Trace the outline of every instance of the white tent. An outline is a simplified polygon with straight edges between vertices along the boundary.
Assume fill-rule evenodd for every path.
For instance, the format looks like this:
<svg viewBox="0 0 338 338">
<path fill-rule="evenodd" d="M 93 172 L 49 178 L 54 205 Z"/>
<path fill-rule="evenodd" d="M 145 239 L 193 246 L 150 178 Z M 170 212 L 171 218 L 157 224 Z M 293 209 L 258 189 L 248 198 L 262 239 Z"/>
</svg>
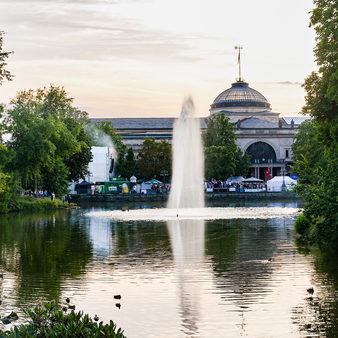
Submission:
<svg viewBox="0 0 338 338">
<path fill-rule="evenodd" d="M 257 178 L 251 177 L 249 178 L 242 179 L 244 180 L 241 182 L 246 183 L 259 183 L 264 181 L 262 180 Z"/>
<path fill-rule="evenodd" d="M 267 182 L 267 191 L 272 191 L 270 192 L 277 191 L 282 191 L 283 180 L 283 176 L 276 176 L 269 180 Z M 297 185 L 297 181 L 292 179 L 288 176 L 284 176 L 284 180 L 286 188 L 286 190 L 291 190 L 292 188 L 292 186 Z"/>
<path fill-rule="evenodd" d="M 241 176 L 232 176 L 227 179 L 228 183 L 234 184 L 235 183 L 240 183 L 242 182 L 244 178 Z"/>
</svg>

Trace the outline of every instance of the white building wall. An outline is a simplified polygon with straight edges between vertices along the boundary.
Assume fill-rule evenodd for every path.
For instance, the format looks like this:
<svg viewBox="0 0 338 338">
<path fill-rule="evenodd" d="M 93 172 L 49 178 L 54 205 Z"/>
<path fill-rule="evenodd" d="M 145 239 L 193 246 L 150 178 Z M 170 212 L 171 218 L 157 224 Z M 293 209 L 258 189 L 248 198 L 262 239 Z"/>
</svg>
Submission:
<svg viewBox="0 0 338 338">
<path fill-rule="evenodd" d="M 108 181 L 109 179 L 109 171 L 111 162 L 109 154 L 109 147 L 92 147 L 91 152 L 92 150 L 93 158 L 92 160 L 89 164 L 88 168 L 89 172 L 87 181 L 91 183 L 96 182 Z"/>
</svg>

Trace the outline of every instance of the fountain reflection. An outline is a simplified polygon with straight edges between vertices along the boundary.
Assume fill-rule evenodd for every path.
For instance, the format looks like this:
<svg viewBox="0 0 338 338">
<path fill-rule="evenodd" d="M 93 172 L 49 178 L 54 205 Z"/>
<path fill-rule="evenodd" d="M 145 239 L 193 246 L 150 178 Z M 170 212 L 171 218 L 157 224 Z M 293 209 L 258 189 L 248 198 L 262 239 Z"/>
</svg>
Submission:
<svg viewBox="0 0 338 338">
<path fill-rule="evenodd" d="M 204 270 L 204 253 L 205 249 L 204 245 L 205 229 L 205 225 L 203 220 L 182 220 L 178 219 L 176 220 L 167 222 L 167 226 L 170 237 L 175 264 L 177 272 L 179 292 L 181 324 L 183 328 L 184 333 L 190 336 L 198 333 L 198 324 L 200 321 L 200 311 L 201 290 L 199 282 Z"/>
</svg>

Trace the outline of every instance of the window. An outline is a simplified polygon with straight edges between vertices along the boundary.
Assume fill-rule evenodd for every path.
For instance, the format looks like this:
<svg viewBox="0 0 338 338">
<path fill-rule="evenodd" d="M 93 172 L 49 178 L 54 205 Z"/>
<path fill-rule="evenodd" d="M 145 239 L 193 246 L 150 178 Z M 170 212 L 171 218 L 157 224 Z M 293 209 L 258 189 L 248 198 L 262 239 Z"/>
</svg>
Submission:
<svg viewBox="0 0 338 338">
<path fill-rule="evenodd" d="M 267 159 L 270 159 L 272 163 L 276 161 L 276 155 L 274 149 L 268 144 L 264 142 L 256 142 L 248 147 L 246 151 L 250 155 L 251 159 L 251 163 L 256 163 L 255 159 L 256 161 L 257 159 L 257 163 L 267 162 Z"/>
<path fill-rule="evenodd" d="M 285 151 L 285 157 L 288 158 L 289 156 L 289 151 L 287 148 Z"/>
</svg>

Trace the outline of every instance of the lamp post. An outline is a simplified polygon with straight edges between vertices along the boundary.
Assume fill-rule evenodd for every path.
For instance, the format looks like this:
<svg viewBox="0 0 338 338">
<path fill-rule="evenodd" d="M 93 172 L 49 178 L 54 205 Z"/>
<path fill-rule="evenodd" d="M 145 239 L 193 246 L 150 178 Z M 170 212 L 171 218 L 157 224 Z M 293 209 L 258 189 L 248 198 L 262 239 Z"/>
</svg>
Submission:
<svg viewBox="0 0 338 338">
<path fill-rule="evenodd" d="M 166 170 L 162 170 L 160 173 L 161 178 L 162 176 L 163 183 L 167 183 L 166 180 L 167 175 L 168 177 L 168 171 Z"/>
<path fill-rule="evenodd" d="M 283 177 L 282 190 L 282 191 L 286 191 L 285 178 L 285 160 L 283 159 L 281 159 L 281 163 L 283 166 L 281 169 Z"/>
</svg>

